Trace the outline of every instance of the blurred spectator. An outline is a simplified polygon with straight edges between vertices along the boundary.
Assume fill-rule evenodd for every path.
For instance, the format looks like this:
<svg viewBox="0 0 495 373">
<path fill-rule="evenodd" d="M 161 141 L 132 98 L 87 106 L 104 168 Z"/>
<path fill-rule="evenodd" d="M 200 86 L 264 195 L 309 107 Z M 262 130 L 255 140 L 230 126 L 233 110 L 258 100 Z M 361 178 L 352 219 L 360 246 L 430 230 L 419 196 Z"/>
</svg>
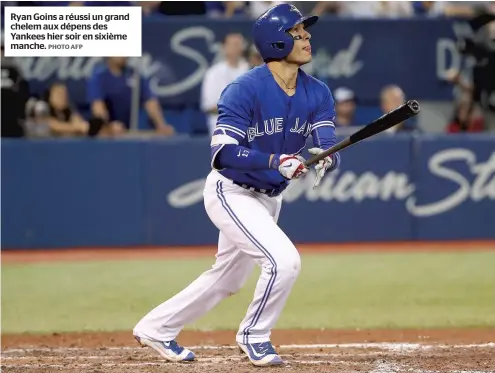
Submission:
<svg viewBox="0 0 495 373">
<path fill-rule="evenodd" d="M 26 104 L 25 109 L 25 115 L 24 128 L 26 137 L 32 138 L 51 137 L 52 135 L 47 119 L 49 113 L 48 104 L 46 101 L 46 97 L 41 98 L 35 97 L 30 97 Z M 47 96 L 47 93 L 44 95 Z"/>
<path fill-rule="evenodd" d="M 425 16 L 430 17 L 436 17 L 444 15 L 444 3 L 446 2 L 440 1 L 413 1 L 412 4 L 415 15 Z"/>
<path fill-rule="evenodd" d="M 473 17 L 477 12 L 490 6 L 490 2 L 484 1 L 413 1 L 412 3 L 415 14 L 430 17 L 464 17 L 462 18 Z"/>
<path fill-rule="evenodd" d="M 473 83 L 473 100 L 480 105 L 483 115 L 486 131 L 495 132 L 495 2 L 491 2 L 491 4 L 482 10 L 472 19 L 469 22 L 475 34 L 473 38 L 468 38 L 464 40 L 464 47 L 461 53 L 473 56 L 476 61 L 472 71 Z"/>
<path fill-rule="evenodd" d="M 1 50 L 1 136 L 4 137 L 22 137 L 26 134 L 24 130 L 25 106 L 29 97 L 29 89 L 27 81 L 23 77 L 20 70 L 13 59 L 4 56 L 3 34 L 2 33 Z"/>
<path fill-rule="evenodd" d="M 454 112 L 452 120 L 447 126 L 447 132 L 451 133 L 464 132 L 480 132 L 484 130 L 484 121 L 478 107 L 473 101 L 473 92 L 474 88 L 473 84 L 463 77 L 461 75 L 460 71 L 453 69 L 447 71 L 445 79 L 461 91 L 457 94 L 460 98 L 454 105 Z"/>
<path fill-rule="evenodd" d="M 88 96 L 88 100 L 91 106 L 91 112 L 93 117 L 103 120 L 105 124 L 105 130 L 109 131 L 112 135 L 118 135 L 130 128 L 132 100 L 133 92 L 132 86 L 139 82 L 140 93 L 139 97 L 140 109 L 143 105 L 145 109 L 158 132 L 165 135 L 171 135 L 175 133 L 174 128 L 165 122 L 161 107 L 157 99 L 153 94 L 147 80 L 141 77 L 137 78 L 135 72 L 127 64 L 127 59 L 124 57 L 108 57 L 104 64 L 95 68 L 88 82 L 87 92 Z"/>
<path fill-rule="evenodd" d="M 464 76 L 462 76 L 461 72 L 456 69 L 452 68 L 445 72 L 445 80 L 455 86 L 457 92 L 456 94 L 463 97 L 467 96 L 471 96 L 474 90 L 474 86 L 471 81 Z"/>
<path fill-rule="evenodd" d="M 45 101 L 39 101 L 35 103 L 33 113 L 33 118 L 37 127 L 46 125 L 49 132 L 52 136 L 59 137 L 72 137 L 87 136 L 89 132 L 89 123 L 84 120 L 70 104 L 67 88 L 64 83 L 58 82 L 51 85 L 46 96 Z"/>
<path fill-rule="evenodd" d="M 284 1 L 250 1 L 248 5 L 249 7 L 249 14 L 251 18 L 256 19 L 272 7 L 278 4 L 285 3 Z"/>
<path fill-rule="evenodd" d="M 133 1 L 83 1 L 83 6 L 129 6 L 133 5 Z M 77 1 L 73 1 L 72 3 L 77 3 Z M 51 3 L 50 1 L 47 3 Z"/>
<path fill-rule="evenodd" d="M 205 1 L 207 16 L 214 18 L 230 18 L 233 16 L 245 15 L 247 11 L 247 6 L 246 2 L 240 1 Z"/>
<path fill-rule="evenodd" d="M 405 95 L 403 91 L 399 86 L 395 85 L 388 85 L 383 88 L 380 95 L 380 101 L 382 113 L 385 114 L 395 109 L 404 103 L 405 103 L 406 99 Z M 407 132 L 416 130 L 415 124 L 409 120 L 405 120 L 407 121 L 402 122 L 387 130 L 387 132 L 391 133 L 402 132 Z"/>
<path fill-rule="evenodd" d="M 475 104 L 474 106 L 470 95 L 462 95 L 461 99 L 455 104 L 454 114 L 451 122 L 448 124 L 446 129 L 448 133 L 471 132 L 484 132 L 484 120 L 479 109 Z"/>
<path fill-rule="evenodd" d="M 249 47 L 248 54 L 248 59 L 249 67 L 252 68 L 262 65 L 264 62 L 261 56 L 256 48 L 254 44 L 253 44 Z"/>
<path fill-rule="evenodd" d="M 418 15 L 430 17 L 436 17 L 444 15 L 445 5 L 446 2 L 442 1 L 413 1 L 412 3 L 415 15 Z"/>
<path fill-rule="evenodd" d="M 223 90 L 229 84 L 237 78 L 249 70 L 249 64 L 243 57 L 245 46 L 245 41 L 243 36 L 238 33 L 231 33 L 226 35 L 223 41 L 223 52 L 224 60 L 215 64 L 208 69 L 203 80 L 201 91 L 201 110 L 208 115 L 207 122 L 210 134 L 212 133 L 215 127 L 218 114 L 217 107 L 217 103 Z"/>
<path fill-rule="evenodd" d="M 355 95 L 353 91 L 344 87 L 340 87 L 334 90 L 333 94 L 335 102 L 336 118 L 336 123 L 335 123 L 337 127 L 348 127 L 355 126 L 354 117 L 356 109 L 356 100 Z"/>
<path fill-rule="evenodd" d="M 128 6 L 132 5 L 132 1 L 19 1 L 19 5 L 23 4 L 21 5 L 30 6 Z"/>
<path fill-rule="evenodd" d="M 202 1 L 160 1 L 159 11 L 164 15 L 170 16 L 181 15 L 206 15 L 206 3 L 208 2 Z"/>
<path fill-rule="evenodd" d="M 319 1 L 313 10 L 311 14 L 319 15 L 323 15 L 326 13 L 333 13 L 343 17 L 360 18 L 408 18 L 414 15 L 414 11 L 411 2 L 407 1 Z"/>
<path fill-rule="evenodd" d="M 492 2 L 489 7 L 485 6 L 476 16 L 471 18 L 468 22 L 472 30 L 472 34 L 467 34 L 460 38 L 457 44 L 459 52 L 464 56 L 470 58 L 474 63 L 470 70 L 470 74 L 469 80 L 462 78 L 458 71 L 452 70 L 447 73 L 446 80 L 454 84 L 459 88 L 463 94 L 470 96 L 471 106 L 480 108 L 482 112 L 484 122 L 484 126 L 487 131 L 495 131 L 495 11 L 495 6 Z"/>
<path fill-rule="evenodd" d="M 151 17 L 156 15 L 160 16 L 164 16 L 163 15 L 160 10 L 160 6 L 161 2 L 159 1 L 136 1 L 135 0 L 134 5 L 141 6 L 142 10 L 142 16 L 145 17 Z"/>
<path fill-rule="evenodd" d="M 326 3 L 323 1 L 287 1 L 287 3 L 289 3 L 293 5 L 304 15 L 314 14 L 314 12 L 317 6 L 321 3 Z M 327 7 L 323 7 L 322 10 L 324 12 L 320 15 L 326 14 L 330 14 L 335 13 L 336 9 L 337 8 L 329 6 Z"/>
</svg>

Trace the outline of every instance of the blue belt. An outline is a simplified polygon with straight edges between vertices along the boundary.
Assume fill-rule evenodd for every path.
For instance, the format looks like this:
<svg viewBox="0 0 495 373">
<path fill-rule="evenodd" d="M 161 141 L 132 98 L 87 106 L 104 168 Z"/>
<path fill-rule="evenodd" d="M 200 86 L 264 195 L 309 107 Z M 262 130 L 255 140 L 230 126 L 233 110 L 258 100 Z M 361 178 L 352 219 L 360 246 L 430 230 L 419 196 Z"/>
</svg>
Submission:
<svg viewBox="0 0 495 373">
<path fill-rule="evenodd" d="M 233 183 L 243 188 L 248 190 L 253 191 L 264 194 L 270 197 L 274 197 L 279 195 L 280 193 L 281 195 L 281 190 L 279 189 L 272 189 L 268 190 L 264 189 L 261 189 L 249 186 L 250 185 L 240 183 L 233 180 L 232 181 Z"/>
</svg>

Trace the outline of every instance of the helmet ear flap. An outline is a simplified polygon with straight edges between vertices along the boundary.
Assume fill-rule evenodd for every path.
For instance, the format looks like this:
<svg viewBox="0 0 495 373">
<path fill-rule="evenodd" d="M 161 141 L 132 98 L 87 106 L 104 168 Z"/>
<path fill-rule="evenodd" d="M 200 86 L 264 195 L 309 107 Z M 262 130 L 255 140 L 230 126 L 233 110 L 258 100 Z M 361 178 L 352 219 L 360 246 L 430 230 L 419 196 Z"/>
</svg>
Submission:
<svg viewBox="0 0 495 373">
<path fill-rule="evenodd" d="M 294 41 L 292 36 L 289 32 L 284 32 L 278 40 L 272 42 L 268 42 L 271 52 L 270 54 L 272 59 L 282 59 L 286 57 L 290 54 L 292 50 L 294 45 Z"/>
</svg>

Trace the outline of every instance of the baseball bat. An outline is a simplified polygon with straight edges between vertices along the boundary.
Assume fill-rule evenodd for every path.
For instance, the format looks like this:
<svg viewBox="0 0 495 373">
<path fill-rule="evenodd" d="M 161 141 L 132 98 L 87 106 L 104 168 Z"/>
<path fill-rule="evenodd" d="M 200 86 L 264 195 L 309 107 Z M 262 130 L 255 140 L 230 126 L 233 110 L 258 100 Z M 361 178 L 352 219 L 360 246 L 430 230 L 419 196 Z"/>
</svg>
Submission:
<svg viewBox="0 0 495 373">
<path fill-rule="evenodd" d="M 409 100 L 390 112 L 383 115 L 356 132 L 330 148 L 306 160 L 305 164 L 306 168 L 318 162 L 328 156 L 346 148 L 367 138 L 382 132 L 402 122 L 407 119 L 416 115 L 420 112 L 420 108 L 419 103 L 415 100 Z"/>
</svg>

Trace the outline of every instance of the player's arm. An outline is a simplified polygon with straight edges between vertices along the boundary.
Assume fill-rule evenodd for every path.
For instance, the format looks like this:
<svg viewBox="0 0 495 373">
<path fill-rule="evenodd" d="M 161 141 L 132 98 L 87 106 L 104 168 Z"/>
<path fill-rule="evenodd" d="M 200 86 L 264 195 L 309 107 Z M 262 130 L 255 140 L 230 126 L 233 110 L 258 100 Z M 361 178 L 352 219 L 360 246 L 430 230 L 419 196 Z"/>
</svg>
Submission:
<svg viewBox="0 0 495 373">
<path fill-rule="evenodd" d="M 246 142 L 247 130 L 250 124 L 255 101 L 255 96 L 248 88 L 238 83 L 233 83 L 226 87 L 222 93 L 218 102 L 218 107 L 219 115 L 216 127 L 211 140 L 211 165 L 213 169 L 220 170 L 227 168 L 243 171 L 269 169 L 271 154 L 253 150 L 241 145 Z"/>
<path fill-rule="evenodd" d="M 311 132 L 313 140 L 314 148 L 308 149 L 309 153 L 315 155 L 331 147 L 336 144 L 335 125 L 335 102 L 329 89 L 326 85 L 322 85 L 320 91 L 319 104 L 312 124 L 311 125 Z M 317 174 L 317 178 L 315 182 L 315 187 L 319 184 L 326 171 L 334 171 L 340 164 L 340 154 L 337 152 L 320 161 L 315 167 Z"/>
<path fill-rule="evenodd" d="M 248 148 L 242 145 L 246 141 L 247 131 L 252 118 L 255 101 L 255 95 L 246 87 L 242 86 L 238 83 L 232 83 L 223 91 L 218 104 L 219 115 L 216 128 L 211 138 L 211 165 L 214 170 L 233 169 L 244 172 L 259 170 L 278 169 L 284 177 L 290 179 L 298 177 L 307 171 L 301 159 L 291 155 L 277 154 L 271 154 Z"/>
</svg>

